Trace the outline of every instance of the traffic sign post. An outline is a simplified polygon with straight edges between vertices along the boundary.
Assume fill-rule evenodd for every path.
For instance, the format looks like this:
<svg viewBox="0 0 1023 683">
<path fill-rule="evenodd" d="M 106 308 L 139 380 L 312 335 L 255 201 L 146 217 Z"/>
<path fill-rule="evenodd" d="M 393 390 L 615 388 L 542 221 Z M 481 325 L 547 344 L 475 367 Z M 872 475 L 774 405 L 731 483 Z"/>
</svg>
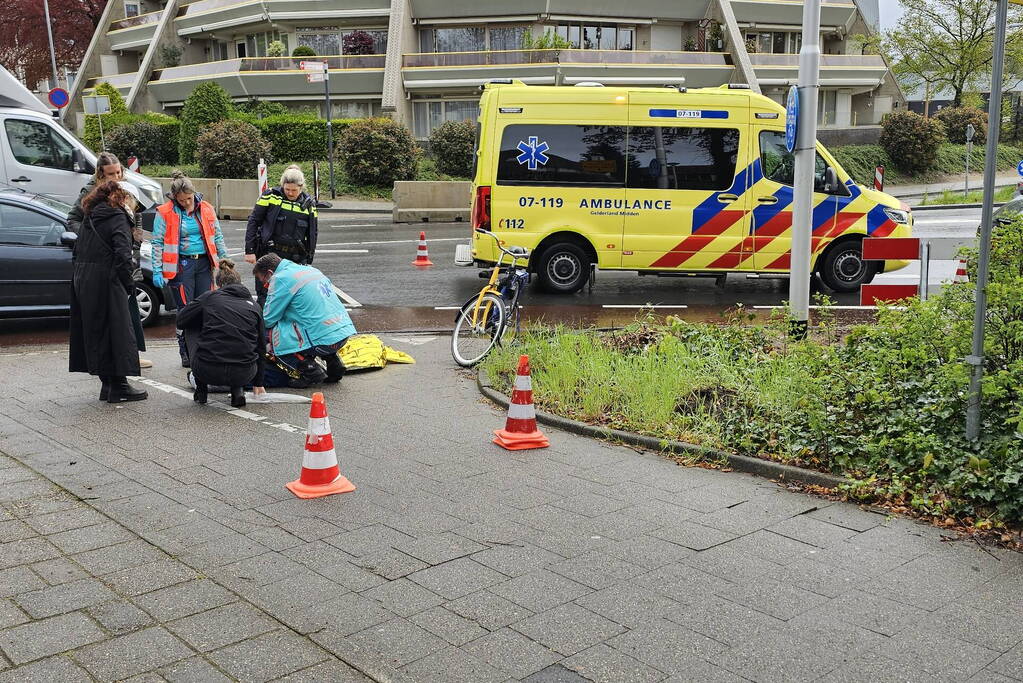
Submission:
<svg viewBox="0 0 1023 683">
<path fill-rule="evenodd" d="M 329 64 L 324 61 L 303 61 L 299 63 L 301 69 L 308 72 L 306 76 L 307 82 L 311 83 L 323 81 L 324 85 L 326 116 L 327 148 L 331 197 L 336 199 L 333 150 L 332 117 L 329 81 Z"/>
<path fill-rule="evenodd" d="M 786 145 L 787 151 L 791 153 L 795 151 L 796 147 L 798 130 L 800 105 L 799 90 L 797 86 L 791 86 L 788 93 L 786 105 Z"/>
<path fill-rule="evenodd" d="M 991 81 L 991 91 L 989 100 L 981 226 L 978 261 L 973 334 L 971 355 L 965 359 L 970 368 L 970 378 L 966 424 L 966 437 L 971 440 L 979 440 L 981 420 L 981 385 L 983 374 L 986 309 L 986 289 L 989 277 L 990 249 L 993 224 L 993 208 L 997 163 L 997 146 L 1000 134 L 1001 114 L 1008 6 L 1008 0 L 997 0 Z M 1017 169 L 1023 176 L 1023 161 Z M 1023 0 L 1012 0 L 1016 4 L 1023 4 Z"/>
<path fill-rule="evenodd" d="M 103 130 L 102 115 L 110 112 L 110 100 L 109 96 L 101 95 L 83 96 L 84 109 L 86 114 L 90 114 L 97 115 L 101 140 L 101 151 L 105 151 L 105 140 Z"/>
<path fill-rule="evenodd" d="M 818 102 L 820 60 L 820 32 L 821 0 L 805 0 L 803 7 L 802 44 L 799 56 L 799 71 L 798 92 L 794 95 L 790 89 L 786 138 L 786 145 L 795 153 L 792 236 L 790 259 L 790 287 L 789 291 L 790 319 L 790 335 L 796 338 L 804 338 L 807 332 L 809 315 L 811 243 L 817 124 L 816 118 Z"/>
<path fill-rule="evenodd" d="M 966 144 L 965 165 L 965 171 L 964 200 L 969 193 L 969 181 L 970 163 L 973 147 L 973 141 L 975 134 L 975 128 L 973 124 L 968 124 L 965 133 Z"/>
</svg>

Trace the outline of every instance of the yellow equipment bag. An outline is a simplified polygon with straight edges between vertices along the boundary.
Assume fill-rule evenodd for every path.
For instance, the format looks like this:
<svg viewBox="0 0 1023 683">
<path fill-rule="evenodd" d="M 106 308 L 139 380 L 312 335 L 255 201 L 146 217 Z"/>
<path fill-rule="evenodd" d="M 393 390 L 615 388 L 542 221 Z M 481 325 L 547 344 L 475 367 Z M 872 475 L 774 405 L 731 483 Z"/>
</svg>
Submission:
<svg viewBox="0 0 1023 683">
<path fill-rule="evenodd" d="M 361 334 L 352 336 L 338 352 L 340 360 L 348 372 L 383 368 L 388 362 L 396 363 L 415 364 L 414 359 L 408 354 L 384 345 L 381 339 L 375 335 L 367 334 Z"/>
</svg>

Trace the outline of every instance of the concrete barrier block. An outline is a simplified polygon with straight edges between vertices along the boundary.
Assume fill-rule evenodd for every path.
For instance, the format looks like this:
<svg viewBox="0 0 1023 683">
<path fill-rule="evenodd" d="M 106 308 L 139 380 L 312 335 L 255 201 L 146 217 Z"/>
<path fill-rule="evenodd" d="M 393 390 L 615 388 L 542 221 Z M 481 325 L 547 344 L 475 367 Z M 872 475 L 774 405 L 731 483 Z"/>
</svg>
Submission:
<svg viewBox="0 0 1023 683">
<path fill-rule="evenodd" d="M 192 182 L 198 193 L 202 194 L 204 199 L 218 209 L 218 217 L 227 220 L 246 220 L 259 197 L 258 186 L 258 181 L 254 179 L 226 179 L 192 178 Z M 165 193 L 169 191 L 172 178 L 155 178 L 161 185 Z M 217 188 L 219 184 L 220 189 L 219 206 L 218 205 Z"/>
<path fill-rule="evenodd" d="M 392 215 L 395 222 L 420 222 L 424 220 L 445 221 L 468 220 L 471 209 L 471 183 L 467 181 L 395 181 L 392 194 L 395 207 Z"/>
</svg>

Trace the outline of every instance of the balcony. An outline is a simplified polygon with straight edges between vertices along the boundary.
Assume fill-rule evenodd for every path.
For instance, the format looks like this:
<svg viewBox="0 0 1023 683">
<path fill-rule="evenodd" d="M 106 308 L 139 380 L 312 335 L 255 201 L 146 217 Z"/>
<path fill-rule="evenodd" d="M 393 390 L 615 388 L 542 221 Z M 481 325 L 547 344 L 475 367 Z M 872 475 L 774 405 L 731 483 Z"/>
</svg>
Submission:
<svg viewBox="0 0 1023 683">
<path fill-rule="evenodd" d="M 596 81 L 609 85 L 658 85 L 684 82 L 688 87 L 702 87 L 727 82 L 733 68 L 729 55 L 724 53 L 564 49 L 560 50 L 529 50 L 417 53 L 404 55 L 402 72 L 405 89 L 412 90 L 474 88 L 489 80 L 501 78 L 516 78 L 533 85 L 553 85 L 559 71 L 565 85 L 586 81 Z"/>
<path fill-rule="evenodd" d="M 515 3 L 487 2 L 467 3 L 454 3 L 449 0 L 410 0 L 411 14 L 418 20 L 465 18 L 485 21 L 489 18 L 512 16 L 519 16 L 527 20 L 534 20 L 538 14 L 549 14 L 556 22 L 558 17 L 602 17 L 629 20 L 641 17 L 657 20 L 682 21 L 702 20 L 707 15 L 709 0 L 689 0 L 671 3 L 660 0 L 635 0 L 625 4 L 611 0 L 520 0 Z"/>
<path fill-rule="evenodd" d="M 89 79 L 85 87 L 86 90 L 90 90 L 104 82 L 108 83 L 118 89 L 122 95 L 126 96 L 137 77 L 137 72 L 94 77 Z"/>
<path fill-rule="evenodd" d="M 741 24 L 789 25 L 799 28 L 802 24 L 803 0 L 730 0 L 737 21 Z M 821 27 L 850 26 L 859 11 L 852 0 L 823 0 L 821 8 Z"/>
<path fill-rule="evenodd" d="M 360 19 L 371 17 L 386 17 L 389 12 L 389 0 L 356 0 L 344 3 L 345 8 L 340 10 L 338 0 L 200 0 L 182 7 L 174 21 L 175 29 L 179 35 L 185 36 L 251 24 L 308 19 L 320 22 L 347 18 Z"/>
<path fill-rule="evenodd" d="M 128 17 L 112 22 L 107 33 L 107 37 L 113 50 L 120 50 L 145 49 L 153 40 L 157 26 L 162 15 L 162 10 L 132 17 Z"/>
<path fill-rule="evenodd" d="M 199 82 L 213 80 L 222 86 L 232 97 L 245 98 L 255 95 L 266 99 L 305 100 L 323 95 L 323 83 L 309 83 L 305 77 L 307 73 L 298 68 L 302 59 L 285 57 L 277 58 L 257 58 L 234 59 L 173 67 L 155 70 L 148 84 L 149 90 L 161 103 L 173 105 L 184 100 Z M 346 55 L 317 57 L 316 61 L 326 61 L 332 75 L 331 94 L 346 95 L 362 94 L 379 97 L 383 87 L 383 74 L 385 55 Z"/>
<path fill-rule="evenodd" d="M 846 54 L 844 55 L 821 55 L 821 86 L 828 87 L 840 87 L 869 90 L 880 85 L 889 69 L 880 55 L 864 55 Z M 796 82 L 798 78 L 798 68 L 799 54 L 775 54 L 761 53 L 749 55 L 761 85 L 782 85 Z"/>
</svg>

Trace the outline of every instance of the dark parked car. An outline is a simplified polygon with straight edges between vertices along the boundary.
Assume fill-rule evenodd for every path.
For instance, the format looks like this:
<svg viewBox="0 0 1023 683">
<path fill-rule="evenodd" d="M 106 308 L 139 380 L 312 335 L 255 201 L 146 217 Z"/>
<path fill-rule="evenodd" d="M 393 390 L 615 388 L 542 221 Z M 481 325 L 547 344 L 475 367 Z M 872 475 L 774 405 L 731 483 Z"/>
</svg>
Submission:
<svg viewBox="0 0 1023 683">
<path fill-rule="evenodd" d="M 71 207 L 61 201 L 16 190 L 0 191 L 0 317 L 57 316 L 69 314 L 72 268 L 72 247 L 78 235 L 68 231 L 66 218 Z M 147 241 L 143 246 L 142 264 L 144 279 L 137 284 L 136 292 L 143 324 L 148 325 L 158 320 L 161 305 L 170 308 L 174 306 L 172 297 L 154 287 L 148 255 L 150 246 Z"/>
</svg>

